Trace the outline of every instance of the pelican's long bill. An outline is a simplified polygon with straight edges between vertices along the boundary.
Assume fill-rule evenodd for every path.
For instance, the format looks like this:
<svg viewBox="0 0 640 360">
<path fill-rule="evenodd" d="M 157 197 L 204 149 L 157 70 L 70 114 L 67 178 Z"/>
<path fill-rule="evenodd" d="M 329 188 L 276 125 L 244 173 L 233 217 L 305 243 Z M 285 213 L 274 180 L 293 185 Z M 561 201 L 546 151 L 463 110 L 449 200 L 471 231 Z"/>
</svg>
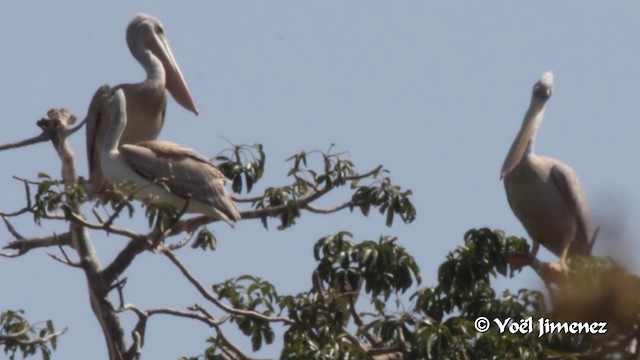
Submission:
<svg viewBox="0 0 640 360">
<path fill-rule="evenodd" d="M 146 14 L 137 14 L 127 27 L 127 41 L 133 55 L 137 58 L 136 53 L 139 51 L 149 50 L 161 61 L 165 74 L 166 88 L 180 105 L 198 115 L 198 111 L 181 71 L 166 38 L 163 25 L 158 19 Z"/>
</svg>

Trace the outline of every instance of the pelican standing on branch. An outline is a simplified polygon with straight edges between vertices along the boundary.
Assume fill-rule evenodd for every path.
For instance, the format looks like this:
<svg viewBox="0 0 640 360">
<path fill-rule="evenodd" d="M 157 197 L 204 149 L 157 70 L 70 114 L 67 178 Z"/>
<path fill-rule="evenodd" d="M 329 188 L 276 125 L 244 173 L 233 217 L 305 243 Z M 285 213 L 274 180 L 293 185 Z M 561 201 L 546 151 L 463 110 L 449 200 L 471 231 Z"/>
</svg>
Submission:
<svg viewBox="0 0 640 360">
<path fill-rule="evenodd" d="M 522 126 L 511 147 L 504 162 L 501 172 L 501 177 L 504 181 L 508 201 L 512 210 L 524 227 L 533 241 L 532 256 L 536 255 L 540 244 L 560 258 L 560 264 L 563 269 L 567 257 L 577 255 L 589 256 L 596 234 L 592 234 L 589 207 L 582 187 L 574 170 L 558 160 L 550 157 L 539 156 L 533 153 L 533 141 L 544 116 L 545 104 L 552 94 L 553 76 L 552 72 L 546 72 L 534 86 L 531 102 L 523 121 Z"/>
<path fill-rule="evenodd" d="M 104 137 L 100 160 L 105 178 L 113 183 L 129 180 L 133 181 L 136 190 L 134 196 L 138 199 L 161 203 L 169 203 L 181 210 L 189 200 L 186 212 L 199 213 L 223 220 L 233 227 L 233 222 L 242 219 L 239 211 L 225 188 L 226 177 L 204 157 L 191 149 L 168 141 L 153 140 L 134 144 L 123 144 L 117 147 L 124 133 L 128 122 L 125 94 L 123 89 L 119 89 L 107 100 L 107 110 L 108 130 Z M 156 183 L 157 179 L 168 179 L 163 185 Z"/>
<path fill-rule="evenodd" d="M 146 71 L 146 79 L 140 83 L 116 85 L 113 89 L 123 89 L 127 100 L 126 110 L 129 121 L 120 138 L 120 144 L 134 144 L 142 141 L 155 140 L 158 136 L 163 125 L 167 99 L 165 89 L 169 91 L 179 104 L 197 115 L 198 111 L 181 72 L 165 37 L 163 27 L 159 20 L 147 14 L 137 14 L 129 24 L 126 33 L 127 44 L 132 54 Z M 94 194 L 102 193 L 106 184 L 100 164 L 100 153 L 109 122 L 106 116 L 106 104 L 113 91 L 108 85 L 104 85 L 95 92 L 88 111 L 86 135 L 87 153 L 89 165 L 89 180 Z"/>
</svg>

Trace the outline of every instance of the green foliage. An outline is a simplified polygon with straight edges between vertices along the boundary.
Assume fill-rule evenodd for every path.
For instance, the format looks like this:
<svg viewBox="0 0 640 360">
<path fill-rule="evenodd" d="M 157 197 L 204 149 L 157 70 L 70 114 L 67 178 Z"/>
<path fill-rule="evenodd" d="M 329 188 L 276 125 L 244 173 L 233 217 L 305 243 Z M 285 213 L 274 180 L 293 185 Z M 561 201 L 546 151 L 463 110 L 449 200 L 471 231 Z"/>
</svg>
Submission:
<svg viewBox="0 0 640 360">
<path fill-rule="evenodd" d="M 24 310 L 18 310 L 16 311 L 8 310 L 0 313 L 0 343 L 9 359 L 13 360 L 19 351 L 22 355 L 22 359 L 36 354 L 39 350 L 45 360 L 50 359 L 52 351 L 56 349 L 58 335 L 51 320 L 46 321 L 45 327 L 37 324 L 30 324 L 24 316 Z"/>
<path fill-rule="evenodd" d="M 504 254 L 513 251 L 520 251 L 528 249 L 524 239 L 513 237 L 505 237 L 501 231 L 493 231 L 486 229 L 471 230 L 466 233 L 464 239 L 466 243 L 447 255 L 447 259 L 440 267 L 438 271 L 439 285 L 429 292 L 429 297 L 418 297 L 418 306 L 429 316 L 440 322 L 444 316 L 456 310 L 468 317 L 486 316 L 486 311 L 491 308 L 491 301 L 486 302 L 496 296 L 491 286 L 491 278 L 499 275 L 513 277 L 515 269 L 504 260 Z"/>
<path fill-rule="evenodd" d="M 350 233 L 342 232 L 337 234 L 321 238 L 313 248 L 318 265 L 314 273 L 314 287 L 309 291 L 293 295 L 279 296 L 272 284 L 257 277 L 244 276 L 213 285 L 212 289 L 220 299 L 225 299 L 236 309 L 253 311 L 265 316 L 286 314 L 291 323 L 286 325 L 285 346 L 280 356 L 284 359 L 315 359 L 360 358 L 366 355 L 366 350 L 347 329 L 354 317 L 355 305 L 362 284 L 366 293 L 371 295 L 371 303 L 379 307 L 393 294 L 401 294 L 422 279 L 416 262 L 393 237 L 381 237 L 377 242 L 367 241 L 355 244 Z M 243 333 L 251 338 L 253 350 L 259 349 L 263 342 L 270 343 L 275 339 L 271 321 L 246 315 L 231 315 L 231 319 Z M 199 358 L 214 359 L 229 349 L 217 338 L 209 338 L 210 347 Z M 184 357 L 181 359 L 197 359 Z"/>
<path fill-rule="evenodd" d="M 181 211 L 181 210 L 172 205 L 173 204 L 163 203 L 147 202 L 144 204 L 145 208 L 145 214 L 147 218 L 149 227 L 152 228 L 152 227 L 162 232 L 164 231 L 172 225 Z"/>
<path fill-rule="evenodd" d="M 220 298 L 241 309 L 255 309 L 261 314 L 285 314 L 287 320 L 281 359 L 352 359 L 371 358 L 373 354 L 406 359 L 538 359 L 543 358 L 574 359 L 578 358 L 631 359 L 636 351 L 632 342 L 640 331 L 638 320 L 640 313 L 640 278 L 625 271 L 611 262 L 595 258 L 574 258 L 570 263 L 570 283 L 552 287 L 552 309 L 548 309 L 547 300 L 541 292 L 525 289 L 496 293 L 491 281 L 499 277 L 515 277 L 519 271 L 505 260 L 505 255 L 515 251 L 526 252 L 529 247 L 523 238 L 505 237 L 502 231 L 483 228 L 469 231 L 464 235 L 464 244 L 448 254 L 438 271 L 438 283 L 434 286 L 415 288 L 422 281 L 416 262 L 393 237 L 382 237 L 376 242 L 371 241 L 353 242 L 351 233 L 343 232 L 321 238 L 314 246 L 314 257 L 318 264 L 312 275 L 313 288 L 309 291 L 293 295 L 278 296 L 272 285 L 254 277 L 241 277 L 213 287 Z M 553 321 L 607 321 L 607 334 L 573 334 L 564 332 L 539 335 L 538 319 Z M 247 324 L 242 330 L 256 346 L 271 322 L 231 315 Z M 494 319 L 511 320 L 509 324 L 529 321 L 534 325 L 529 333 L 500 333 Z M 201 359 L 218 359 L 225 344 L 219 339 L 209 338 L 209 346 Z M 483 333 L 476 330 L 473 324 L 480 315 L 490 320 L 492 329 Z M 411 288 L 416 289 L 409 299 L 412 305 L 404 306 L 400 295 Z M 363 312 L 356 307 L 366 307 Z"/>
<path fill-rule="evenodd" d="M 281 354 L 281 359 L 329 359 L 352 358 L 361 358 L 367 353 L 353 341 L 345 327 L 350 319 L 350 300 L 346 296 L 333 288 L 322 292 L 311 291 L 293 296 L 288 296 L 281 298 L 279 303 L 286 311 L 288 315 L 295 322 L 286 331 L 284 337 L 284 347 Z"/>
<path fill-rule="evenodd" d="M 381 214 L 386 213 L 386 226 L 392 226 L 394 217 L 396 214 L 400 216 L 403 222 L 409 223 L 415 220 L 416 210 L 408 197 L 413 194 L 410 190 L 402 191 L 400 187 L 392 184 L 389 177 L 384 177 L 373 182 L 373 184 L 368 186 L 359 186 L 352 198 L 353 205 L 350 207 L 352 211 L 357 204 L 363 215 L 368 216 L 371 206 L 378 207 Z"/>
<path fill-rule="evenodd" d="M 251 192 L 254 184 L 263 176 L 266 158 L 262 144 L 256 144 L 251 146 L 247 145 L 237 145 L 230 149 L 224 150 L 214 159 L 219 162 L 216 166 L 220 169 L 225 176 L 232 181 L 232 190 L 236 193 L 241 193 L 244 186 L 247 193 Z M 229 155 L 225 154 L 232 153 Z"/>
<path fill-rule="evenodd" d="M 295 219 L 301 215 L 300 209 L 295 200 L 303 193 L 305 189 L 297 184 L 278 188 L 271 187 L 266 189 L 262 198 L 253 203 L 256 209 L 265 209 L 277 207 L 284 207 L 283 211 L 280 211 L 278 216 L 282 223 L 278 226 L 278 230 L 283 230 L 294 225 L 295 225 Z M 267 218 L 262 216 L 261 220 L 264 227 L 268 229 Z"/>
<path fill-rule="evenodd" d="M 191 246 L 194 249 L 199 248 L 203 250 L 210 250 L 214 251 L 217 246 L 217 240 L 212 232 L 206 227 L 203 227 L 199 232 L 195 240 Z"/>
<path fill-rule="evenodd" d="M 379 167 L 367 174 L 358 174 L 353 163 L 342 158 L 343 153 L 333 153 L 330 148 L 326 153 L 315 151 L 308 152 L 302 151 L 287 159 L 292 165 L 287 175 L 294 178 L 293 184 L 276 188 L 272 187 L 267 188 L 261 197 L 253 201 L 253 206 L 257 209 L 281 208 L 277 215 L 280 220 L 279 230 L 285 229 L 295 224 L 295 220 L 301 215 L 301 208 L 332 190 L 350 183 L 350 189 L 355 191 L 350 200 L 346 205 L 352 210 L 357 206 L 366 217 L 371 207 L 379 208 L 380 214 L 386 214 L 386 225 L 391 226 L 396 215 L 400 216 L 405 223 L 410 223 L 415 219 L 416 213 L 415 207 L 410 200 L 411 190 L 403 191 L 399 186 L 393 185 L 389 177 L 380 177 L 381 173 L 388 172 Z M 315 159 L 320 158 L 320 171 L 309 166 L 312 155 Z M 267 228 L 267 216 L 261 218 L 263 225 Z M 370 184 L 362 186 L 358 183 L 369 179 Z"/>
<path fill-rule="evenodd" d="M 314 245 L 314 258 L 319 262 L 316 272 L 318 279 L 330 287 L 339 289 L 344 292 L 357 290 L 361 281 L 365 281 L 365 292 L 375 298 L 382 294 L 386 301 L 392 293 L 403 293 L 413 285 L 414 279 L 417 283 L 421 283 L 421 275 L 417 264 L 404 248 L 396 244 L 397 238 L 386 236 L 380 237 L 377 243 L 372 241 L 366 241 L 356 244 L 350 241 L 352 234 L 345 232 L 340 232 L 336 234 L 322 238 Z"/>
<path fill-rule="evenodd" d="M 221 327 L 233 324 L 250 339 L 253 352 L 275 341 L 274 323 L 281 324 L 285 330 L 281 359 L 350 359 L 371 358 L 376 355 L 407 359 L 472 359 L 476 358 L 513 359 L 562 358 L 625 359 L 636 358 L 640 336 L 640 278 L 607 259 L 573 257 L 564 281 L 548 287 L 548 299 L 541 292 L 527 289 L 497 291 L 492 283 L 497 278 L 514 278 L 521 270 L 508 260 L 512 254 L 528 254 L 529 246 L 523 238 L 505 236 L 501 230 L 471 229 L 464 236 L 464 243 L 448 254 L 438 269 L 437 284 L 420 288 L 422 276 L 416 262 L 394 236 L 382 236 L 376 241 L 354 241 L 351 233 L 344 231 L 318 239 L 312 250 L 317 266 L 311 275 L 312 289 L 297 294 L 280 295 L 272 284 L 258 277 L 244 275 L 211 286 L 217 298 L 229 306 L 215 327 L 216 335 L 207 339 L 207 348 L 202 355 L 183 359 L 224 359 L 245 357 L 223 335 Z M 354 164 L 329 149 L 327 153 L 302 151 L 289 158 L 291 185 L 266 188 L 261 196 L 249 199 L 267 228 L 267 217 L 279 217 L 279 230 L 293 226 L 303 210 L 328 213 L 347 208 L 358 209 L 366 216 L 376 207 L 385 218 L 386 225 L 391 226 L 397 215 L 405 224 L 415 220 L 416 210 L 411 201 L 411 192 L 393 184 L 382 166 L 364 174 L 356 173 Z M 264 172 L 265 156 L 261 145 L 247 146 L 234 146 L 231 155 L 218 155 L 221 170 L 232 180 L 234 192 L 251 191 Z M 42 173 L 36 185 L 35 205 L 29 207 L 37 223 L 54 211 L 71 208 L 86 199 L 80 187 L 61 183 Z M 538 327 L 527 333 L 499 332 L 495 319 L 513 324 L 542 319 L 557 322 L 607 322 L 607 334 L 587 334 L 554 333 L 538 336 Z M 5 312 L 0 319 L 4 332 L 27 336 L 37 334 L 41 337 L 53 333 L 53 325 L 39 331 L 25 322 L 21 312 Z M 176 221 L 182 210 L 166 204 L 146 204 L 145 213 L 151 226 L 164 230 Z M 340 187 L 352 190 L 348 201 L 333 208 L 321 209 L 309 205 L 329 192 Z M 45 343 L 9 343 L 0 333 L 0 342 L 11 357 L 18 351 L 31 356 L 38 348 L 47 358 L 50 353 Z M 131 194 L 116 186 L 111 205 L 116 214 L 126 207 L 132 215 Z M 217 241 L 212 232 L 204 227 L 192 244 L 192 248 L 215 250 Z M 527 264 L 542 276 L 549 265 L 527 257 Z M 486 317 L 492 326 L 487 332 L 478 332 L 474 326 L 478 317 Z M 172 179 L 159 179 L 157 183 L 162 186 Z"/>
<path fill-rule="evenodd" d="M 237 278 L 231 279 L 219 284 L 212 285 L 213 291 L 221 298 L 227 299 L 234 308 L 256 312 L 266 316 L 271 316 L 274 312 L 274 304 L 278 297 L 276 290 L 272 284 L 257 277 L 245 275 Z M 252 348 L 255 351 L 261 348 L 263 341 L 269 344 L 273 342 L 275 335 L 268 320 L 243 315 L 231 317 L 231 321 L 237 323 L 239 329 L 246 335 L 251 337 Z"/>
<path fill-rule="evenodd" d="M 35 224 L 41 225 L 41 219 L 46 217 L 54 211 L 59 210 L 65 207 L 77 208 L 82 202 L 86 201 L 87 197 L 82 187 L 78 184 L 66 184 L 59 180 L 52 179 L 48 174 L 42 173 L 38 173 L 38 178 L 43 180 L 31 183 L 37 186 L 37 191 L 34 198 L 35 203 L 32 209 Z"/>
</svg>

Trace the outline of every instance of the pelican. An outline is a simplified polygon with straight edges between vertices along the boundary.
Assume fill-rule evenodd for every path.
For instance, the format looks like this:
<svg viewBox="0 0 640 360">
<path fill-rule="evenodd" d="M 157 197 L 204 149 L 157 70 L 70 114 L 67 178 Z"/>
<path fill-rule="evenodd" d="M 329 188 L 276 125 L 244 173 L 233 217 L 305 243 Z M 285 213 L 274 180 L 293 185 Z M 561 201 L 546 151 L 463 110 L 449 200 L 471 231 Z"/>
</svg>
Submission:
<svg viewBox="0 0 640 360">
<path fill-rule="evenodd" d="M 100 154 L 100 158 L 103 174 L 108 181 L 115 184 L 126 180 L 134 181 L 136 191 L 134 195 L 137 199 L 161 203 L 169 203 L 180 209 L 184 208 L 187 198 L 189 202 L 185 212 L 199 213 L 223 220 L 233 227 L 233 222 L 242 219 L 239 211 L 224 186 L 227 180 L 223 174 L 203 156 L 191 149 L 168 141 L 152 140 L 139 143 L 118 145 L 126 129 L 128 119 L 124 89 L 119 89 L 107 100 L 107 119 L 109 123 Z M 154 181 L 162 178 L 169 179 L 164 187 Z"/>
<path fill-rule="evenodd" d="M 533 154 L 533 144 L 536 133 L 544 117 L 545 105 L 552 94 L 553 76 L 552 72 L 546 72 L 534 86 L 530 106 L 526 113 L 521 127 L 507 155 L 501 170 L 501 179 L 503 179 L 508 201 L 513 212 L 520 221 L 533 241 L 532 256 L 536 255 L 540 244 L 560 258 L 560 264 L 563 269 L 567 257 L 577 255 L 589 256 L 596 233 L 591 238 L 590 210 L 582 187 L 574 170 L 557 159 Z"/>
<path fill-rule="evenodd" d="M 120 138 L 120 145 L 157 139 L 163 125 L 167 99 L 165 89 L 169 91 L 176 101 L 185 108 L 197 115 L 198 111 L 181 72 L 165 37 L 163 27 L 159 20 L 147 14 L 137 14 L 128 26 L 126 33 L 127 44 L 132 54 L 146 71 L 146 79 L 139 83 L 117 85 L 113 89 L 122 89 L 127 99 L 127 117 L 130 119 Z M 104 85 L 96 91 L 90 104 L 86 120 L 87 126 L 86 133 L 87 155 L 89 163 L 89 181 L 92 187 L 93 193 L 102 193 L 106 184 L 100 164 L 100 152 L 108 124 L 105 107 L 112 91 L 108 85 Z"/>
</svg>

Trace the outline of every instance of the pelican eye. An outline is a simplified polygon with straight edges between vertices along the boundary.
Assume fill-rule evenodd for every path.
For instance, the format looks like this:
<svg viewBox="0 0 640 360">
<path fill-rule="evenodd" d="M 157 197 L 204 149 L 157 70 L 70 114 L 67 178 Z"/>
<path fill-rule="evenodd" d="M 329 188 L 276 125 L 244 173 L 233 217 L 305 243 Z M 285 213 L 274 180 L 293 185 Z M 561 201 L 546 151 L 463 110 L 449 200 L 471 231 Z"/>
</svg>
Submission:
<svg viewBox="0 0 640 360">
<path fill-rule="evenodd" d="M 551 95 L 551 89 L 548 87 L 540 84 L 536 84 L 533 89 L 533 93 L 536 98 L 544 100 L 548 99 Z"/>
<path fill-rule="evenodd" d="M 157 25 L 156 24 L 155 31 L 158 34 L 163 34 L 164 32 L 163 28 L 161 26 Z"/>
</svg>

